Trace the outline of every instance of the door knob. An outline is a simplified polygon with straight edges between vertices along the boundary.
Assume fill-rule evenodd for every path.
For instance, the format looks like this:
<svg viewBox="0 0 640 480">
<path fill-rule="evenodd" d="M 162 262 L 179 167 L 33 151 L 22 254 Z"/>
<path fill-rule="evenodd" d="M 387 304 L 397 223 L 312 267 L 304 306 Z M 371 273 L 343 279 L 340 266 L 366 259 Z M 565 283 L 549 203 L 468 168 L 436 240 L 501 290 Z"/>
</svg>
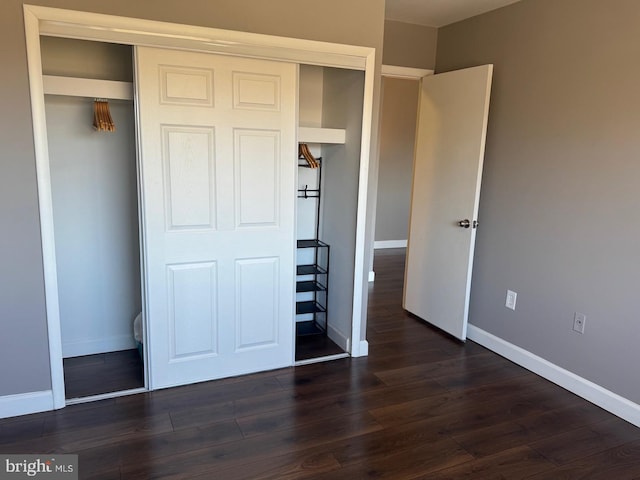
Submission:
<svg viewBox="0 0 640 480">
<path fill-rule="evenodd" d="M 471 222 L 467 219 L 465 219 L 458 222 L 458 225 L 463 228 L 470 228 L 471 224 Z"/>
</svg>

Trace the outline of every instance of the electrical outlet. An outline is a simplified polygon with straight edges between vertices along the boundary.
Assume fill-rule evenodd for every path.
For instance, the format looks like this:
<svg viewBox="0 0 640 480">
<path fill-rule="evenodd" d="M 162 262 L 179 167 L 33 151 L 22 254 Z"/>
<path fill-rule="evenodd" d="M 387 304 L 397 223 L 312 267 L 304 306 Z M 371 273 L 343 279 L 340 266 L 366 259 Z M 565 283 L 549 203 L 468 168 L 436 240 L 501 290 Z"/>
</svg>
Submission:
<svg viewBox="0 0 640 480">
<path fill-rule="evenodd" d="M 586 315 L 582 313 L 576 312 L 575 311 L 574 318 L 573 330 L 581 334 L 584 334 L 586 321 Z"/>
<path fill-rule="evenodd" d="M 505 305 L 505 307 L 510 309 L 514 311 L 516 307 L 517 293 L 513 291 L 509 290 L 507 290 Z"/>
</svg>

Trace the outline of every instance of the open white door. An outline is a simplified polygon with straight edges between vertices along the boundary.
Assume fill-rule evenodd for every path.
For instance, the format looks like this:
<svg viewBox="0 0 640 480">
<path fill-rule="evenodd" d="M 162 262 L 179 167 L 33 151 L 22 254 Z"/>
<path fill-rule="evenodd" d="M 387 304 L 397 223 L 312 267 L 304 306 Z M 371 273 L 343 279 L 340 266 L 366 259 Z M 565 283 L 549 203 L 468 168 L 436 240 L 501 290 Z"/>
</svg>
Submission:
<svg viewBox="0 0 640 480">
<path fill-rule="evenodd" d="M 150 368 L 150 389 L 155 389 L 293 365 L 295 218 L 294 211 L 296 158 L 297 68 L 295 64 L 172 50 L 136 48 L 136 71 L 139 114 L 147 312 L 146 334 Z"/>
<path fill-rule="evenodd" d="M 469 299 L 478 209 L 493 66 L 487 65 L 427 77 L 422 80 L 416 139 L 409 235 L 405 274 L 403 308 L 461 340 L 466 340 Z"/>
</svg>

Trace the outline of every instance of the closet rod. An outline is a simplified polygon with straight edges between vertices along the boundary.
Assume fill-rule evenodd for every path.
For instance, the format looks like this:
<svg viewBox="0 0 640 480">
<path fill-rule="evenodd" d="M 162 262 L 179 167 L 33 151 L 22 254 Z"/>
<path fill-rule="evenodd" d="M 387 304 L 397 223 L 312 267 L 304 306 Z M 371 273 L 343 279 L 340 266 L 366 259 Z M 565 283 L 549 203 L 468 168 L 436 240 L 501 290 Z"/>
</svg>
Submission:
<svg viewBox="0 0 640 480">
<path fill-rule="evenodd" d="M 93 98 L 102 98 L 112 100 L 133 100 L 133 84 L 129 82 L 89 79 L 84 78 L 43 75 L 43 79 L 44 93 L 50 95 L 60 95 Z"/>
</svg>

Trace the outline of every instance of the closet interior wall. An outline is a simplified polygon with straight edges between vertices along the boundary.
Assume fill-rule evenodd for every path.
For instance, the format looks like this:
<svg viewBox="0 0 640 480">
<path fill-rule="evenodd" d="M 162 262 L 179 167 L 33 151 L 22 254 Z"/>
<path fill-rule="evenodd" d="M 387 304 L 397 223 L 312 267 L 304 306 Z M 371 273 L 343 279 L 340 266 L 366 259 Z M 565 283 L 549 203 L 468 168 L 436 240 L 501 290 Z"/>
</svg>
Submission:
<svg viewBox="0 0 640 480">
<path fill-rule="evenodd" d="M 353 307 L 357 206 L 361 144 L 364 82 L 364 72 L 345 69 L 300 65 L 300 126 L 346 129 L 346 140 L 344 144 L 309 144 L 313 154 L 322 157 L 322 179 L 317 238 L 330 245 L 331 249 L 328 301 L 328 336 L 346 351 L 350 351 Z M 298 198 L 298 238 L 315 238 L 307 235 L 315 231 L 318 210 L 314 211 L 317 202 Z M 318 177 L 316 170 L 299 168 L 298 188 L 316 188 Z M 297 255 L 310 255 L 311 252 L 301 252 Z"/>
<path fill-rule="evenodd" d="M 134 109 L 131 101 L 109 101 L 110 109 L 116 128 L 116 132 L 96 132 L 93 127 L 93 98 L 45 95 L 51 176 L 59 299 L 64 358 L 135 348 L 132 329 L 133 318 L 141 311 L 140 260 Z M 43 74 L 105 80 L 132 81 L 132 48 L 128 46 L 42 36 L 41 41 Z"/>
<path fill-rule="evenodd" d="M 322 146 L 323 168 L 323 209 L 320 221 L 320 235 L 325 242 L 331 245 L 331 278 L 328 301 L 331 309 L 330 320 L 328 332 L 333 341 L 348 351 L 352 341 L 360 341 L 351 337 L 353 309 L 357 214 L 362 131 L 364 87 L 364 72 L 360 71 L 325 67 L 323 78 L 323 111 L 322 118 L 323 128 L 346 128 L 346 140 L 344 144 Z"/>
</svg>

